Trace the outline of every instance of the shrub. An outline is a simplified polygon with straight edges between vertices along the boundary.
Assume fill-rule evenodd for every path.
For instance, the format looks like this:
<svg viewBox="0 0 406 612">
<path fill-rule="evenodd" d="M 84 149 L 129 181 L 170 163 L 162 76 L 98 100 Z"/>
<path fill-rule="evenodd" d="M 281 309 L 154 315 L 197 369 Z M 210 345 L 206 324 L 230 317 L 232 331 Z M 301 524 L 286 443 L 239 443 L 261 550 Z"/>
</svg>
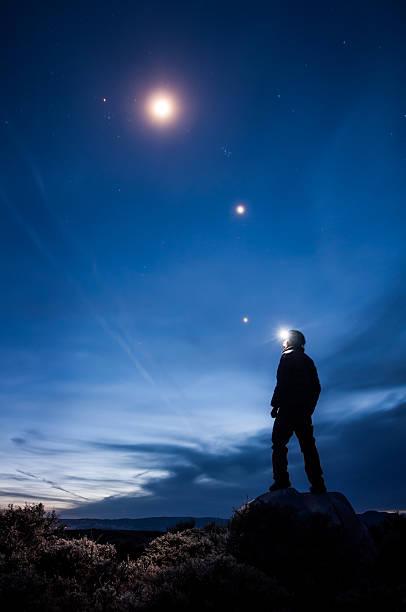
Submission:
<svg viewBox="0 0 406 612">
<path fill-rule="evenodd" d="M 242 611 L 253 600 L 267 604 L 269 610 L 278 610 L 287 600 L 287 593 L 278 586 L 275 580 L 266 576 L 262 572 L 239 563 L 227 552 L 228 529 L 213 524 L 201 529 L 194 528 L 165 534 L 151 542 L 138 561 L 118 561 L 114 546 L 98 544 L 86 538 L 70 540 L 58 536 L 59 529 L 54 515 L 46 515 L 42 505 L 22 508 L 9 508 L 2 516 L 2 557 L 0 561 L 0 591 L 3 610 L 71 612 L 71 610 L 115 612 L 171 610 L 185 610 L 207 611 L 229 606 L 236 612 Z M 12 542 L 18 543 L 18 553 L 12 553 Z"/>
<path fill-rule="evenodd" d="M 88 539 L 68 541 L 59 536 L 64 533 L 54 513 L 46 513 L 42 504 L 20 507 L 10 506 L 0 514 L 0 592 L 3 610 L 26 610 L 32 612 L 39 610 L 93 610 L 96 596 L 99 590 L 113 581 L 116 574 L 115 549 L 110 545 L 98 545 Z"/>
<path fill-rule="evenodd" d="M 25 554 L 29 551 L 31 559 L 45 542 L 63 534 L 64 529 L 60 524 L 54 512 L 46 513 L 43 504 L 27 504 L 23 507 L 14 507 L 11 503 L 7 509 L 0 512 L 0 553 L 5 561 L 11 561 L 14 557 L 21 563 Z"/>
<path fill-rule="evenodd" d="M 46 514 L 42 504 L 22 507 L 11 506 L 0 514 L 0 597 L 3 611 L 56 612 L 159 612 L 214 611 L 222 609 L 240 612 L 254 606 L 273 612 L 288 612 L 310 608 L 314 611 L 351 612 L 366 609 L 372 612 L 385 609 L 390 612 L 406 609 L 406 585 L 403 568 L 403 556 L 406 545 L 406 519 L 398 515 L 391 516 L 380 525 L 371 529 L 378 551 L 375 561 L 361 571 L 357 568 L 356 556 L 352 559 L 339 527 L 331 524 L 325 515 L 300 516 L 292 509 L 266 505 L 251 506 L 235 512 L 229 528 L 212 524 L 200 529 L 190 528 L 164 534 L 151 542 L 137 561 L 119 561 L 114 545 L 97 543 L 86 538 L 66 540 L 54 514 Z"/>
<path fill-rule="evenodd" d="M 245 612 L 251 605 L 260 606 L 270 612 L 287 611 L 290 598 L 286 590 L 279 586 L 276 580 L 268 577 L 257 569 L 236 562 L 235 557 L 224 554 L 207 558 L 190 558 L 184 563 L 159 567 L 151 565 L 144 573 L 143 580 L 145 586 L 142 592 L 138 594 L 138 601 L 130 592 L 120 600 L 130 608 L 131 604 L 136 604 L 137 608 L 146 612 L 176 612 L 186 611 L 203 612 L 222 610 L 231 610 L 235 612 Z"/>
<path fill-rule="evenodd" d="M 57 575 L 61 577 L 65 577 L 74 578 L 78 583 L 87 584 L 99 584 L 103 579 L 103 575 L 108 572 L 116 554 L 115 547 L 109 544 L 104 545 L 98 544 L 86 538 L 78 540 L 66 540 L 61 538 L 47 544 L 41 551 L 36 563 L 36 567 L 47 576 Z"/>
<path fill-rule="evenodd" d="M 228 534 L 226 528 L 220 528 L 216 529 L 191 529 L 175 533 L 167 533 L 153 540 L 147 547 L 145 551 L 137 561 L 139 567 L 145 570 L 151 567 L 168 567 L 183 563 L 190 559 L 207 558 L 217 556 L 225 553 L 227 544 Z"/>
</svg>

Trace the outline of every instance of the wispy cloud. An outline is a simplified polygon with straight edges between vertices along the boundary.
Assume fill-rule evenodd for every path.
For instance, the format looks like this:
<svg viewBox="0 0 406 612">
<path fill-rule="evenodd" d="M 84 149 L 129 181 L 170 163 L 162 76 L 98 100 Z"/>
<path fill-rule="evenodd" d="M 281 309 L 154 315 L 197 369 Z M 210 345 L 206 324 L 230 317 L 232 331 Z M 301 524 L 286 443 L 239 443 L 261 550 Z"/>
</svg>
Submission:
<svg viewBox="0 0 406 612">
<path fill-rule="evenodd" d="M 12 214 L 19 225 L 28 236 L 34 245 L 51 265 L 54 270 L 66 280 L 85 305 L 92 318 L 107 335 L 121 350 L 128 358 L 144 381 L 153 387 L 158 398 L 166 404 L 169 410 L 185 421 L 187 427 L 191 426 L 190 421 L 187 417 L 188 409 L 179 410 L 171 400 L 168 394 L 166 394 L 137 354 L 136 344 L 132 342 L 128 335 L 122 327 L 116 329 L 99 310 L 84 290 L 80 283 L 55 255 L 42 238 L 36 229 L 31 225 L 11 199 L 1 189 L 0 197 Z M 34 174 L 35 183 L 40 193 L 41 198 L 45 198 L 45 192 L 42 180 L 39 180 L 39 173 L 35 169 Z M 59 231 L 67 242 L 62 225 L 58 223 Z M 47 206 L 48 212 L 52 210 Z"/>
<path fill-rule="evenodd" d="M 50 486 L 55 489 L 59 490 L 77 498 L 82 499 L 88 501 L 88 498 L 66 489 L 58 485 L 54 482 L 50 480 L 40 477 L 32 473 L 21 470 L 17 470 L 17 472 L 28 477 L 33 479 L 38 480 Z"/>
<path fill-rule="evenodd" d="M 39 494 L 39 493 L 34 494 L 30 494 L 26 492 L 20 492 L 13 490 L 5 490 L 1 489 L 0 492 L 0 497 L 5 498 L 7 503 L 13 503 L 13 501 L 17 499 L 23 502 L 30 500 L 34 503 L 45 502 L 53 507 L 53 502 L 57 503 L 59 507 L 71 507 L 71 499 L 67 498 L 55 497 L 48 496 Z"/>
<path fill-rule="evenodd" d="M 399 270 L 400 280 L 372 304 L 357 313 L 358 327 L 354 326 L 346 343 L 324 360 L 321 365 L 325 370 L 329 388 L 353 390 L 358 389 L 391 388 L 406 385 L 406 378 L 404 365 L 406 361 L 406 329 L 404 323 L 404 315 L 406 308 L 406 290 L 403 279 L 406 273 L 406 267 L 403 263 Z"/>
</svg>

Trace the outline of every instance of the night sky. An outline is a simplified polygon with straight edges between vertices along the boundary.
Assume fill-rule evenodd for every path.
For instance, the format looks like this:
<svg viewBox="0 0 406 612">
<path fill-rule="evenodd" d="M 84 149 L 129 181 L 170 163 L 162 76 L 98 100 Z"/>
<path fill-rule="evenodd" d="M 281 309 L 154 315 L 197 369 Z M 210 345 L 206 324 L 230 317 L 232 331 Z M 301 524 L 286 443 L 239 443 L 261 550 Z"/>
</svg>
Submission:
<svg viewBox="0 0 406 612">
<path fill-rule="evenodd" d="M 1 165 L 0 280 L 0 391 L 1 505 L 40 501 L 67 517 L 228 516 L 247 499 L 263 493 L 272 481 L 269 406 L 281 350 L 279 328 L 301 329 L 307 338 L 306 350 L 317 366 L 323 390 L 313 420 L 328 490 L 343 492 L 356 509 L 406 510 L 406 252 L 406 10 L 401 2 L 272 1 L 268 2 L 100 2 L 8 3 L 2 14 L 2 92 L 0 100 Z M 299 491 L 309 489 L 296 439 L 289 446 L 291 481 Z M 167 117 L 152 117 L 150 103 L 158 92 L 171 105 Z"/>
</svg>

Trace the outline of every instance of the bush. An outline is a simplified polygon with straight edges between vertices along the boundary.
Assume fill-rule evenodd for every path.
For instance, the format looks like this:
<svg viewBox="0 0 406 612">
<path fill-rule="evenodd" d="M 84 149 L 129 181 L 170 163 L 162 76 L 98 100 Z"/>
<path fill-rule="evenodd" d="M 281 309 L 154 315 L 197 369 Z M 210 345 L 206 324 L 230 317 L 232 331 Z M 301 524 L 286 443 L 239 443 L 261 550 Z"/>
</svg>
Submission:
<svg viewBox="0 0 406 612">
<path fill-rule="evenodd" d="M 234 557 L 225 554 L 206 558 L 189 559 L 184 563 L 159 567 L 150 566 L 144 574 L 143 580 L 146 587 L 138 604 L 143 611 L 154 612 L 167 611 L 172 612 L 205 612 L 221 610 L 231 610 L 235 612 L 244 612 L 253 605 L 262 607 L 269 612 L 288 611 L 290 598 L 286 590 L 280 587 L 275 579 L 268 577 L 257 569 L 236 562 Z M 130 594 L 126 601 L 132 600 Z"/>
<path fill-rule="evenodd" d="M 201 529 L 191 528 L 164 534 L 151 542 L 137 561 L 119 561 L 114 545 L 97 543 L 86 538 L 66 540 L 54 514 L 46 514 L 42 504 L 22 507 L 11 507 L 0 513 L 0 597 L 3 611 L 56 612 L 133 612 L 176 612 L 207 612 L 222 609 L 239 612 L 255 606 L 271 612 L 298 611 L 308 607 L 314 611 L 353 612 L 360 610 L 397 612 L 406 608 L 406 585 L 403 568 L 403 556 L 406 545 L 406 519 L 398 515 L 391 516 L 380 525 L 371 529 L 378 551 L 375 561 L 369 566 L 358 569 L 356 558 L 352 559 L 339 527 L 331 524 L 325 515 L 300 516 L 292 509 L 266 505 L 258 505 L 235 512 L 229 528 L 212 524 Z"/>
<path fill-rule="evenodd" d="M 14 558 L 21 564 L 24 560 L 24 556 L 29 550 L 30 560 L 45 543 L 63 534 L 64 529 L 60 524 L 54 512 L 46 513 L 43 504 L 27 504 L 23 507 L 14 507 L 11 503 L 7 509 L 0 512 L 0 554 L 5 562 L 11 562 Z"/>
<path fill-rule="evenodd" d="M 219 528 L 215 529 L 210 528 L 196 529 L 196 528 L 174 533 L 167 533 L 155 539 L 147 546 L 145 551 L 138 560 L 138 566 L 145 570 L 151 567 L 170 567 L 182 563 L 191 559 L 214 557 L 225 553 L 227 544 L 228 537 L 227 528 Z"/>
<path fill-rule="evenodd" d="M 36 563 L 37 569 L 48 576 L 57 575 L 64 578 L 66 577 L 73 578 L 79 583 L 84 585 L 95 584 L 99 584 L 103 579 L 103 575 L 108 572 L 116 554 L 115 547 L 109 544 L 104 545 L 98 544 L 86 538 L 79 540 L 66 540 L 61 538 L 49 543 L 42 549 Z"/>
<path fill-rule="evenodd" d="M 50 610 L 95 609 L 94 604 L 98 591 L 114 581 L 114 577 L 117 573 L 114 547 L 110 545 L 98 545 L 87 539 L 68 541 L 61 537 L 64 532 L 54 513 L 46 513 L 42 504 L 19 507 L 10 506 L 0 514 L 0 591 L 3 610 Z"/>
</svg>

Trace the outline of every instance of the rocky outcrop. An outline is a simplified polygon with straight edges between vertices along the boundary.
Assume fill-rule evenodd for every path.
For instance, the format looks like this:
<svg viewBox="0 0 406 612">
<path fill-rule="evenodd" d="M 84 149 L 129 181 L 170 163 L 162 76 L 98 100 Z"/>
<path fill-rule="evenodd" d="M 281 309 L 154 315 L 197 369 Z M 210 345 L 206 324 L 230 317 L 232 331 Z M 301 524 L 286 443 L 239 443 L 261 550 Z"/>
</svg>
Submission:
<svg viewBox="0 0 406 612">
<path fill-rule="evenodd" d="M 277 491 L 265 493 L 250 501 L 245 505 L 246 509 L 257 504 L 271 504 L 294 509 L 300 517 L 317 513 L 328 515 L 332 524 L 340 527 L 344 539 L 353 552 L 358 555 L 360 559 L 365 561 L 372 560 L 376 553 L 375 546 L 367 527 L 359 518 L 345 496 L 338 492 L 331 492 L 322 494 L 300 493 L 294 487 Z"/>
</svg>

